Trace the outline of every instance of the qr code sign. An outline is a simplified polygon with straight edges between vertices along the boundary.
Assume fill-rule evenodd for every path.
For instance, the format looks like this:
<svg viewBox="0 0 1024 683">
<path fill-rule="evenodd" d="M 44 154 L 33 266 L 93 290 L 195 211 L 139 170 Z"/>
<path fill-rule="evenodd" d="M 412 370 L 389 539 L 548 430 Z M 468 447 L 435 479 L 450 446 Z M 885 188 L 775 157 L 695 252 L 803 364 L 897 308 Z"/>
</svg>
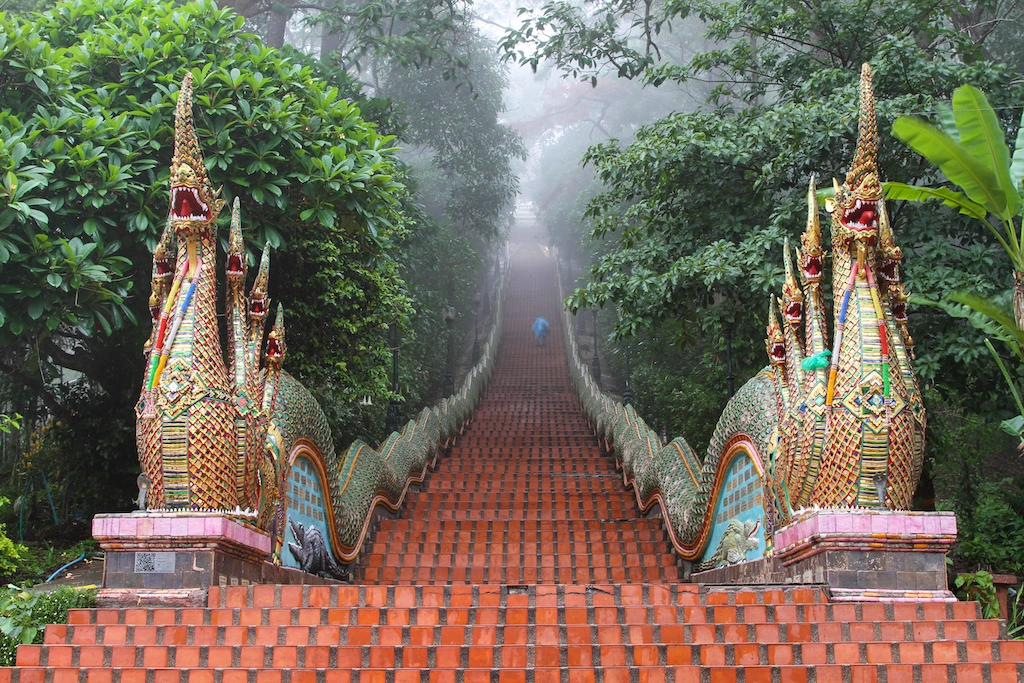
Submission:
<svg viewBox="0 0 1024 683">
<path fill-rule="evenodd" d="M 135 573 L 173 573 L 175 563 L 174 559 L 176 555 L 172 552 L 137 552 L 135 555 L 135 562 L 134 569 Z"/>
<path fill-rule="evenodd" d="M 149 552 L 138 552 L 135 556 L 135 573 L 151 573 L 155 572 L 155 553 Z"/>
</svg>

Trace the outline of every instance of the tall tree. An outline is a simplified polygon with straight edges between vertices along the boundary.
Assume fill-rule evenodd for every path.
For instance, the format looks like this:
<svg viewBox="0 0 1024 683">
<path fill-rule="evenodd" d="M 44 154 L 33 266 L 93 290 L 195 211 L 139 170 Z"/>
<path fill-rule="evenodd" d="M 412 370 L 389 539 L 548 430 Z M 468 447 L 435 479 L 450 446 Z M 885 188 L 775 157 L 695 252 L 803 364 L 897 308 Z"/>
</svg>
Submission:
<svg viewBox="0 0 1024 683">
<path fill-rule="evenodd" d="M 397 208 L 406 191 L 393 177 L 397 160 L 389 139 L 360 117 L 360 110 L 299 60 L 289 59 L 242 30 L 243 20 L 205 0 L 184 5 L 133 0 L 71 0 L 42 15 L 0 15 L 0 87 L 5 108 L 0 114 L 0 166 L 0 367 L 12 392 L 29 392 L 69 429 L 109 427 L 103 439 L 68 438 L 66 443 L 89 444 L 88 453 L 75 454 L 90 476 L 129 471 L 135 463 L 131 425 L 141 372 L 141 349 L 149 318 L 144 283 L 149 280 L 150 251 L 166 221 L 175 89 L 187 71 L 194 73 L 198 96 L 197 127 L 211 177 L 228 198 L 241 197 L 245 235 L 261 250 L 266 242 L 276 247 L 271 293 L 289 308 L 289 367 L 319 392 L 346 390 L 355 396 L 386 393 L 388 351 L 379 331 L 408 310 L 395 257 L 396 241 L 404 238 L 407 218 Z M 87 378 L 73 388 L 61 380 L 69 370 Z M 109 466 L 87 466 L 106 458 Z"/>
<path fill-rule="evenodd" d="M 616 3 L 546 3 L 502 42 L 508 58 L 535 64 L 551 58 L 570 76 L 590 80 L 604 74 L 664 84 L 709 86 L 706 104 L 694 113 L 675 113 L 641 129 L 630 145 L 613 141 L 592 147 L 585 157 L 607 189 L 588 205 L 592 238 L 607 241 L 587 283 L 569 299 L 573 308 L 615 305 L 621 313 L 616 330 L 626 336 L 645 329 L 686 334 L 670 320 L 687 320 L 693 329 L 726 331 L 731 321 L 760 321 L 778 277 L 783 236 L 795 236 L 804 223 L 806 180 L 815 173 L 827 188 L 828 177 L 840 177 L 852 155 L 856 121 L 856 78 L 862 61 L 874 65 L 880 129 L 886 130 L 899 113 L 932 112 L 961 84 L 973 83 L 990 92 L 1008 127 L 1016 118 L 1024 90 L 1017 71 L 986 59 L 984 40 L 949 18 L 963 9 L 962 3 L 907 0 L 880 4 L 866 0 L 815 0 L 797 4 L 776 0 L 726 0 L 722 2 Z M 907 279 L 913 292 L 937 297 L 960 287 L 992 293 L 1006 283 L 1010 264 L 999 258 L 990 233 L 953 215 L 938 223 L 919 207 L 896 204 L 891 207 L 898 240 L 905 246 Z M 997 377 L 988 365 L 982 337 L 964 325 L 951 325 L 934 311 L 916 311 L 911 321 L 919 355 L 917 369 L 927 386 L 940 381 L 991 409 Z M 662 57 L 660 47 L 673 22 L 694 15 L 703 21 L 712 46 L 679 63 Z M 886 179 L 931 180 L 934 171 L 902 146 L 883 140 L 882 169 Z M 734 329 L 739 353 L 762 359 L 760 325 Z"/>
</svg>

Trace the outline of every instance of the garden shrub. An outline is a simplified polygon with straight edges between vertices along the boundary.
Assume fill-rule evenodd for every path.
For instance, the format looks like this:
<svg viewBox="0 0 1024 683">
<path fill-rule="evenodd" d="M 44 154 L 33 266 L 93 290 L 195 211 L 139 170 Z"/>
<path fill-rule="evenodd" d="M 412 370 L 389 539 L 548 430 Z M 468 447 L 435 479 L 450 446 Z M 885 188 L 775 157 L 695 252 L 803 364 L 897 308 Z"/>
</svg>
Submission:
<svg viewBox="0 0 1024 683">
<path fill-rule="evenodd" d="M 10 585 L 0 595 L 0 666 L 14 666 L 18 644 L 43 643 L 44 627 L 48 624 L 66 624 L 68 611 L 77 608 L 89 608 L 95 606 L 95 591 L 63 587 L 51 593 L 34 593 L 22 587 Z"/>
</svg>

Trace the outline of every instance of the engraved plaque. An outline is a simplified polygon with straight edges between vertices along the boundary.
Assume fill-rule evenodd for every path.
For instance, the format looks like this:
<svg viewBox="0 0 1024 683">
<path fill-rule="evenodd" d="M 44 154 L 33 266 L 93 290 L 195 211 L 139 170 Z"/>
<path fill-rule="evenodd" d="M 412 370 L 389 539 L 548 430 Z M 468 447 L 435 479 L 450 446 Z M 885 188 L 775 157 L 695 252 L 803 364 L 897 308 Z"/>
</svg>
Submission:
<svg viewBox="0 0 1024 683">
<path fill-rule="evenodd" d="M 157 573 L 161 574 L 174 573 L 175 563 L 175 552 L 136 552 L 134 569 L 135 573 Z"/>
</svg>

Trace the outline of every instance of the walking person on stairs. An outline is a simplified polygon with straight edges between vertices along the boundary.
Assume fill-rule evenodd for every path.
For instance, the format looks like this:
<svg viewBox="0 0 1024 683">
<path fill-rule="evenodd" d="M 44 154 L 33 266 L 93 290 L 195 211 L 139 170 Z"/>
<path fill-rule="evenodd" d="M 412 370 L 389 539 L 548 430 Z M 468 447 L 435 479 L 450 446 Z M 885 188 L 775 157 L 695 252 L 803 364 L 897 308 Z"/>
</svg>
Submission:
<svg viewBox="0 0 1024 683">
<path fill-rule="evenodd" d="M 532 331 L 535 336 L 537 345 L 540 346 L 544 346 L 547 334 L 550 326 L 548 322 L 542 315 L 535 320 L 532 326 Z"/>
</svg>

